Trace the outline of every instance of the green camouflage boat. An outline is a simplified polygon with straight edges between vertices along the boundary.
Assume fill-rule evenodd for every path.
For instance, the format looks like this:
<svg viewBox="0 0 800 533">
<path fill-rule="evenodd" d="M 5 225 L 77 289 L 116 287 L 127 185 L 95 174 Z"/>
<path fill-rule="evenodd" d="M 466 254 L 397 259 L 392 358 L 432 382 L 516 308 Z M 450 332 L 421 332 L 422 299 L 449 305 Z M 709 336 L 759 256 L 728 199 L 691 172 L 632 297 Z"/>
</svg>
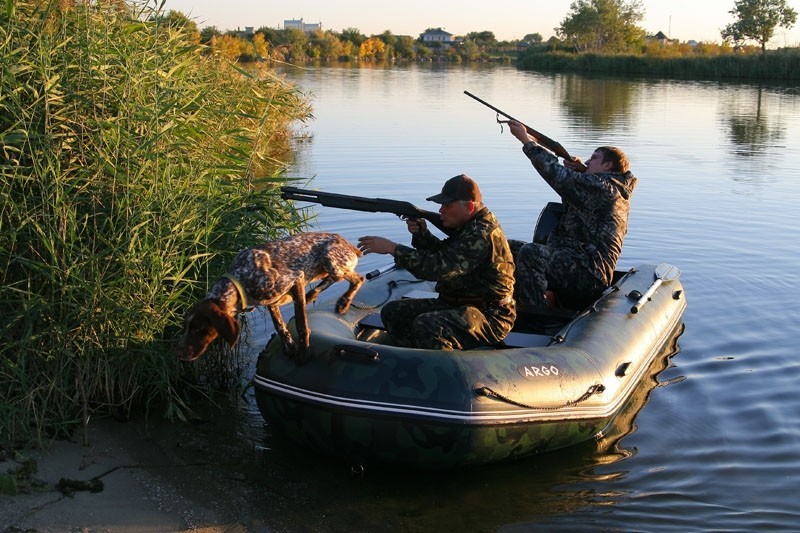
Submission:
<svg viewBox="0 0 800 533">
<path fill-rule="evenodd" d="M 432 285 L 415 279 L 408 272 L 391 267 L 371 273 L 345 316 L 333 310 L 338 293 L 335 285 L 328 296 L 307 311 L 311 332 L 310 361 L 300 365 L 284 354 L 278 337 L 273 337 L 259 358 L 254 382 L 258 407 L 271 429 L 308 448 L 358 464 L 378 462 L 430 467 L 450 467 L 491 463 L 545 452 L 598 437 L 627 406 L 636 388 L 661 353 L 674 342 L 682 327 L 681 317 L 686 305 L 677 267 L 645 264 L 617 273 L 614 284 L 597 300 L 577 311 L 549 310 L 520 314 L 515 328 L 502 345 L 463 351 L 420 350 L 393 346 L 380 322 L 379 309 L 387 300 L 405 297 L 430 297 Z"/>
</svg>

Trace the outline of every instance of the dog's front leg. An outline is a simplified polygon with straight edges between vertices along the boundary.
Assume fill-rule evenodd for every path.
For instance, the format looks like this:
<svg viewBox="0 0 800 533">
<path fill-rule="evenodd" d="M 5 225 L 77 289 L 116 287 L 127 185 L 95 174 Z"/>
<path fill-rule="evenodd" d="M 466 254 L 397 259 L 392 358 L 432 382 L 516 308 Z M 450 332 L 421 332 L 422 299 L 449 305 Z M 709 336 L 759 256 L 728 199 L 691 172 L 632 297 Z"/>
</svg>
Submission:
<svg viewBox="0 0 800 533">
<path fill-rule="evenodd" d="M 364 282 L 364 278 L 355 272 L 353 270 L 352 272 L 346 273 L 344 277 L 350 284 L 348 290 L 341 296 L 337 302 L 336 311 L 341 314 L 344 314 L 349 308 L 356 293 Z"/>
<path fill-rule="evenodd" d="M 309 358 L 310 332 L 306 313 L 305 276 L 301 273 L 293 287 L 289 290 L 294 302 L 295 314 L 295 322 L 298 338 L 298 360 L 303 363 Z"/>
<path fill-rule="evenodd" d="M 277 334 L 278 334 L 282 341 L 286 355 L 292 357 L 296 356 L 296 348 L 295 343 L 283 319 L 278 305 L 273 304 L 271 305 L 266 305 L 270 314 Z"/>
</svg>

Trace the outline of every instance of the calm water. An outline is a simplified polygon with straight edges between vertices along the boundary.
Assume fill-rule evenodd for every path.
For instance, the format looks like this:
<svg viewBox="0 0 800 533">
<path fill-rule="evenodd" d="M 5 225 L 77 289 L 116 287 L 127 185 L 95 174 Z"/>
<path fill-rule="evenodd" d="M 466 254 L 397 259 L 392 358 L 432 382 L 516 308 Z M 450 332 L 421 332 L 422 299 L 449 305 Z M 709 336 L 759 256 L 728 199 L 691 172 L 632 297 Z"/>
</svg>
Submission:
<svg viewBox="0 0 800 533">
<path fill-rule="evenodd" d="M 605 530 L 796 530 L 800 529 L 800 363 L 797 356 L 800 291 L 798 150 L 800 146 L 800 101 L 797 88 L 673 81 L 600 79 L 519 72 L 510 67 L 444 67 L 434 67 L 288 69 L 285 75 L 313 98 L 315 120 L 301 128 L 298 161 L 291 174 L 310 179 L 308 185 L 325 191 L 403 199 L 435 211 L 423 198 L 437 192 L 445 179 L 463 172 L 475 178 L 509 238 L 529 239 L 540 208 L 556 198 L 522 155 L 520 144 L 495 123 L 495 113 L 462 94 L 466 89 L 553 138 L 584 159 L 600 144 L 618 145 L 628 153 L 639 182 L 633 200 L 628 235 L 619 265 L 622 269 L 640 262 L 668 262 L 680 268 L 689 304 L 679 352 L 643 393 L 640 410 L 623 423 L 621 439 L 588 444 L 516 463 L 457 473 L 416 473 L 369 470 L 360 478 L 349 477 L 339 463 L 307 457 L 280 444 L 279 436 L 266 434 L 266 447 L 252 476 L 258 484 L 293 486 L 302 497 L 282 499 L 278 523 L 265 517 L 276 509 L 267 503 L 250 511 L 285 530 L 313 531 L 436 530 L 503 531 L 600 529 Z M 392 215 L 349 212 L 319 207 L 316 228 L 338 232 L 353 240 L 364 234 L 378 234 L 408 243 L 405 224 Z M 388 262 L 385 256 L 366 256 L 360 269 L 365 272 Z"/>
</svg>

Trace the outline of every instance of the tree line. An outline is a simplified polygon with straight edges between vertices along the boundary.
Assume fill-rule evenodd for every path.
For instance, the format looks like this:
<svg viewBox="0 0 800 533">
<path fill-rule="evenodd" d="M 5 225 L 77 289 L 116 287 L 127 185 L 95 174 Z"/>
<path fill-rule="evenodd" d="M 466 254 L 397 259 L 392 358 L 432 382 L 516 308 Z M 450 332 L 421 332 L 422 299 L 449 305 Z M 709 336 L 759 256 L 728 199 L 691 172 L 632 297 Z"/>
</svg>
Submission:
<svg viewBox="0 0 800 533">
<path fill-rule="evenodd" d="M 483 61 L 502 58 L 509 61 L 520 52 L 546 53 L 551 52 L 621 54 L 640 54 L 654 57 L 696 55 L 718 55 L 727 53 L 754 51 L 754 42 L 763 54 L 777 27 L 791 28 L 797 20 L 797 12 L 783 0 L 736 0 L 729 13 L 735 20 L 720 31 L 723 43 L 680 43 L 669 40 L 655 40 L 638 24 L 645 18 L 641 0 L 575 0 L 551 38 L 544 42 L 540 33 L 531 33 L 519 40 L 499 41 L 491 30 L 476 31 L 457 37 L 452 44 L 423 41 L 422 37 L 394 35 L 390 30 L 369 37 L 356 28 L 346 28 L 340 32 L 320 29 L 308 33 L 296 28 L 278 29 L 263 26 L 250 33 L 235 31 L 222 32 L 212 25 L 201 29 L 181 12 L 171 11 L 165 17 L 167 24 L 185 31 L 193 42 L 206 45 L 208 50 L 232 61 L 249 61 L 272 60 L 291 62 L 360 60 L 367 61 L 408 61 L 441 60 L 453 62 Z"/>
<path fill-rule="evenodd" d="M 185 32 L 192 42 L 206 46 L 209 52 L 218 54 L 232 61 L 249 61 L 272 60 L 289 62 L 362 60 L 367 61 L 415 61 L 436 59 L 455 62 L 489 60 L 494 55 L 516 51 L 526 43 L 542 42 L 540 34 L 532 34 L 522 40 L 498 41 L 492 31 L 470 32 L 451 45 L 435 42 L 423 42 L 422 38 L 393 34 L 389 29 L 380 34 L 368 36 L 356 28 L 346 28 L 340 32 L 320 29 L 309 32 L 294 28 L 279 29 L 268 27 L 262 27 L 248 33 L 237 30 L 222 32 L 214 26 L 199 28 L 181 12 L 172 11 L 164 18 L 168 24 Z"/>
</svg>

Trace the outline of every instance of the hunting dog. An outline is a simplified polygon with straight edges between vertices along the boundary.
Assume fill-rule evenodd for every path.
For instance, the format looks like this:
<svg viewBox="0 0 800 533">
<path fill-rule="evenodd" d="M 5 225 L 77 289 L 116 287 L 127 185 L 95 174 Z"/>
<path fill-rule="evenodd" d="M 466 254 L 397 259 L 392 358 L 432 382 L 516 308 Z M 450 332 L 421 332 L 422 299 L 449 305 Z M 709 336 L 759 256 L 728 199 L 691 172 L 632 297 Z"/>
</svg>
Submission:
<svg viewBox="0 0 800 533">
<path fill-rule="evenodd" d="M 336 312 L 344 314 L 365 279 L 354 271 L 362 252 L 338 234 L 311 232 L 298 234 L 241 251 L 234 260 L 228 272 L 214 284 L 205 298 L 194 305 L 186 315 L 183 333 L 176 348 L 178 358 L 189 362 L 198 358 L 219 335 L 232 346 L 238 339 L 241 327 L 235 315 L 251 306 L 267 306 L 277 333 L 281 338 L 286 354 L 304 361 L 308 356 L 310 334 L 304 305 L 314 301 L 320 292 L 341 279 L 349 281 L 350 286 L 337 302 Z M 280 312 L 279 305 L 294 301 L 295 319 L 298 338 L 297 344 L 288 330 Z M 306 285 L 318 280 L 322 281 L 306 294 Z"/>
</svg>

